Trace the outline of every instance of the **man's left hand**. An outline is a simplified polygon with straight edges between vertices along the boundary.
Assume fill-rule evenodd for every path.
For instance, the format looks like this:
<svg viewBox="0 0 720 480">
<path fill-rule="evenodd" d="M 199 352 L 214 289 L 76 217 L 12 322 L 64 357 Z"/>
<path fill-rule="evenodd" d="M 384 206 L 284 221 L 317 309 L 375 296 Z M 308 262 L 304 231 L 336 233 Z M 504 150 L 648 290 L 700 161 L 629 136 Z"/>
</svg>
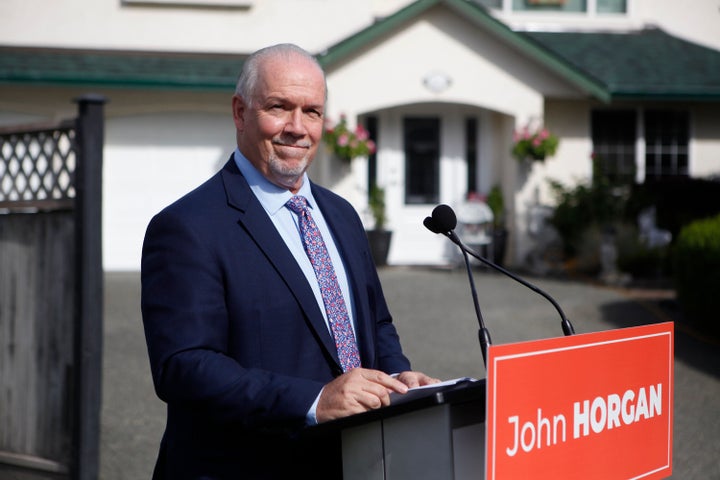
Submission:
<svg viewBox="0 0 720 480">
<path fill-rule="evenodd" d="M 406 385 L 409 388 L 413 388 L 421 386 L 428 385 L 441 382 L 436 378 L 431 377 L 421 372 L 413 371 L 406 371 L 397 375 L 395 378 Z"/>
</svg>

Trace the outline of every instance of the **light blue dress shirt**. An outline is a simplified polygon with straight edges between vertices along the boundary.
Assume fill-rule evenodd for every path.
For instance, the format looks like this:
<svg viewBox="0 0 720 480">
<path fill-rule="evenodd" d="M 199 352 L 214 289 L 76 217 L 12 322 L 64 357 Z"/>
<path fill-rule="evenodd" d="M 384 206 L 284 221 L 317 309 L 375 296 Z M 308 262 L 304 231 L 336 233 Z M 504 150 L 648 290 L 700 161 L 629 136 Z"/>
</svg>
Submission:
<svg viewBox="0 0 720 480">
<path fill-rule="evenodd" d="M 284 205 L 293 196 L 292 192 L 275 185 L 265 178 L 237 148 L 234 153 L 234 161 L 247 181 L 251 189 L 263 207 L 303 272 L 313 292 L 329 332 L 332 336 L 319 285 L 314 271 L 301 240 L 298 216 Z M 328 226 L 312 195 L 308 176 L 304 174 L 303 183 L 297 194 L 305 197 L 311 210 L 311 214 L 320 231 L 329 253 L 348 310 L 348 314 L 352 325 L 355 331 L 354 314 L 354 307 L 350 293 L 350 288 L 343 262 Z M 317 423 L 315 412 L 319 398 L 318 395 L 307 416 L 307 421 L 311 424 Z"/>
</svg>

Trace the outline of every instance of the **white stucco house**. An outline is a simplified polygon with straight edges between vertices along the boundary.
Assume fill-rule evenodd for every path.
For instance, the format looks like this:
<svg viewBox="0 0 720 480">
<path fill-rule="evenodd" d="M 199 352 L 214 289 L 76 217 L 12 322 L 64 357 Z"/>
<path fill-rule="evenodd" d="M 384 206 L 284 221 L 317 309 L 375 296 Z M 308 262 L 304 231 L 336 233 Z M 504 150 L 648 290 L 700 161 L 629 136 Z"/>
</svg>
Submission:
<svg viewBox="0 0 720 480">
<path fill-rule="evenodd" d="M 496 184 L 504 193 L 511 241 L 505 261 L 519 266 L 534 246 L 527 216 L 534 206 L 552 203 L 547 179 L 573 182 L 591 176 L 591 153 L 600 151 L 616 169 L 631 171 L 638 183 L 657 176 L 706 177 L 720 175 L 720 14 L 716 0 L 694 0 L 692 7 L 670 0 L 133 0 L 53 2 L 38 0 L 4 0 L 0 5 L 0 126 L 74 116 L 73 98 L 90 91 L 107 97 L 104 161 L 103 249 L 105 270 L 138 270 L 144 229 L 154 213 L 210 176 L 226 161 L 235 145 L 230 100 L 243 57 L 262 46 L 292 41 L 317 55 L 326 72 L 329 88 L 328 119 L 346 115 L 351 124 L 364 123 L 377 143 L 377 154 L 343 163 L 323 151 L 311 168 L 310 177 L 349 199 L 366 218 L 368 186 L 374 182 L 385 188 L 388 224 L 393 233 L 389 265 L 445 264 L 453 255 L 446 239 L 428 232 L 421 223 L 437 203 L 457 204 L 471 192 L 485 194 Z M 510 155 L 514 131 L 529 124 L 548 127 L 561 140 L 556 154 L 542 162 L 520 163 Z"/>
</svg>

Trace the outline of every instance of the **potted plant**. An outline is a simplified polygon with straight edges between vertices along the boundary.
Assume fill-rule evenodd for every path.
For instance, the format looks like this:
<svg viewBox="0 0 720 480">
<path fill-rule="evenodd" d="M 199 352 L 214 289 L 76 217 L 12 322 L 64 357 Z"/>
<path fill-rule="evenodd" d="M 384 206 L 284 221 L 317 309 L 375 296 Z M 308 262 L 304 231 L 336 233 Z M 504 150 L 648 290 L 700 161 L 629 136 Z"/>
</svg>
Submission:
<svg viewBox="0 0 720 480">
<path fill-rule="evenodd" d="M 531 131 L 530 126 L 526 126 L 521 129 L 514 132 L 512 153 L 518 161 L 524 162 L 531 161 L 543 161 L 546 157 L 550 157 L 554 155 L 557 149 L 560 140 L 546 128 L 542 127 Z"/>
<path fill-rule="evenodd" d="M 506 249 L 508 235 L 508 231 L 505 225 L 505 211 L 503 194 L 500 186 L 496 184 L 492 187 L 487 196 L 486 203 L 493 213 L 493 259 L 494 263 L 502 266 Z"/>
<path fill-rule="evenodd" d="M 385 209 L 385 193 L 384 189 L 374 184 L 370 187 L 368 200 L 369 208 L 374 220 L 374 228 L 366 231 L 371 250 L 375 263 L 379 266 L 386 265 L 392 233 L 384 227 L 387 220 Z"/>
<path fill-rule="evenodd" d="M 324 129 L 323 136 L 323 140 L 331 153 L 337 157 L 347 162 L 358 156 L 366 156 L 375 152 L 376 147 L 374 141 L 369 138 L 369 132 L 359 123 L 353 131 L 348 127 L 346 115 L 342 114 L 338 123 L 327 122 Z"/>
</svg>

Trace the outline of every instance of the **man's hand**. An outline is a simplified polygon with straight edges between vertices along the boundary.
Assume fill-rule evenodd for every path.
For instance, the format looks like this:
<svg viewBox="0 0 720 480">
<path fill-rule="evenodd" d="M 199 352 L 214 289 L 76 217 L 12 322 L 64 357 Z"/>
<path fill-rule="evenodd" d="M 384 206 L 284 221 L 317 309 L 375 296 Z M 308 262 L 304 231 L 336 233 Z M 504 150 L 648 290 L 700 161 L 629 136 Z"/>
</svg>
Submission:
<svg viewBox="0 0 720 480">
<path fill-rule="evenodd" d="M 432 384 L 441 382 L 438 378 L 433 378 L 423 373 L 414 371 L 406 371 L 401 373 L 395 377 L 409 388 L 413 388 Z"/>
<path fill-rule="evenodd" d="M 419 372 L 411 371 L 402 372 L 394 378 L 383 372 L 376 370 L 356 368 L 336 378 L 325 386 L 320 396 L 316 411 L 317 422 L 320 423 L 390 405 L 390 393 L 395 392 L 403 394 L 410 388 L 439 382 L 439 380 Z"/>
<path fill-rule="evenodd" d="M 361 368 L 356 368 L 336 378 L 325 386 L 320 396 L 316 411 L 316 416 L 318 423 L 325 422 L 389 405 L 390 401 L 389 395 L 391 392 L 406 393 L 408 389 L 405 383 L 381 371 Z"/>
</svg>

